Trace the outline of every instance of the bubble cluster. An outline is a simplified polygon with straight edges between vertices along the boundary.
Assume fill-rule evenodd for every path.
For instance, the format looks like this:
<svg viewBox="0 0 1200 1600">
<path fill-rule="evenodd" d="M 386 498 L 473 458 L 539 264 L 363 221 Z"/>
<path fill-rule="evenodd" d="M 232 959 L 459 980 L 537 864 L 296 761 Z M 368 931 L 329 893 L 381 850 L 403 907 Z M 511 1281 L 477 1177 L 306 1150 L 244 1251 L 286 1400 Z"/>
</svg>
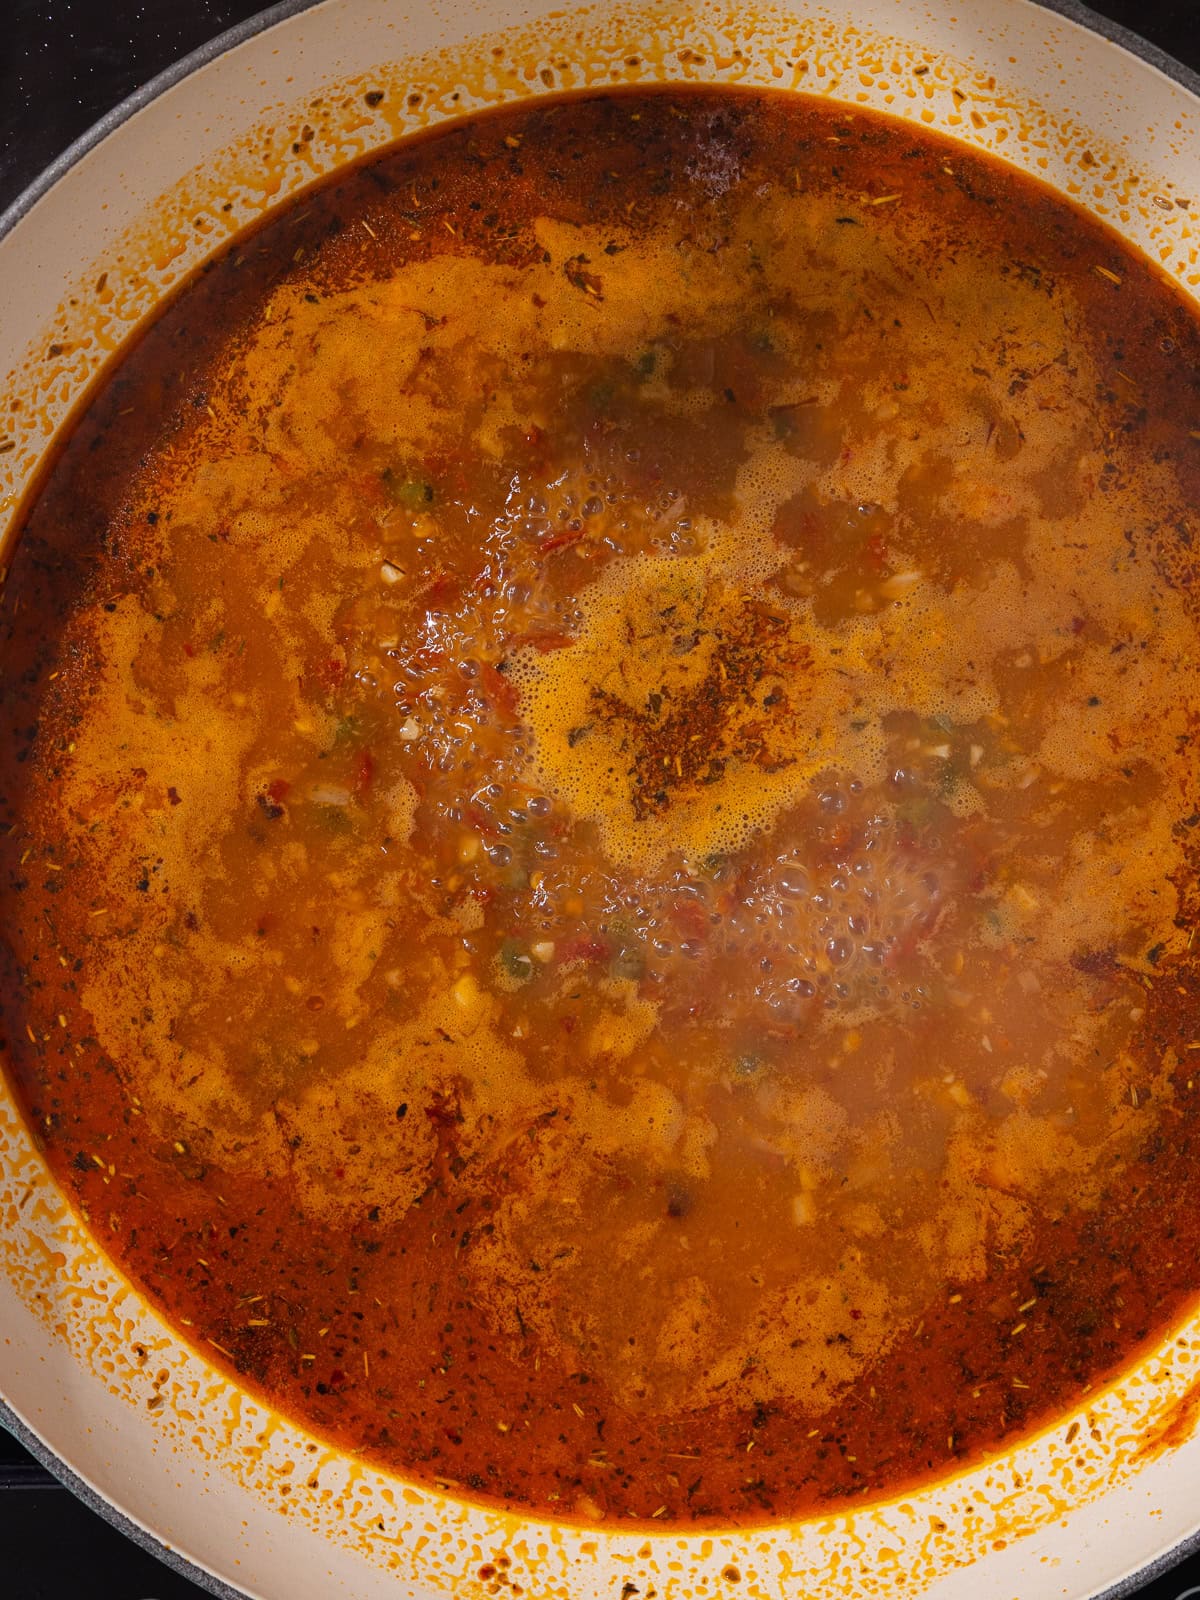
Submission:
<svg viewBox="0 0 1200 1600">
<path fill-rule="evenodd" d="M 510 670 L 530 729 L 539 781 L 575 814 L 598 824 L 608 858 L 622 867 L 654 872 L 674 850 L 698 855 L 736 852 L 799 802 L 823 770 L 836 765 L 874 783 L 884 778 L 884 718 L 902 706 L 962 724 L 996 709 L 996 688 L 985 664 L 1002 647 L 1016 648 L 1026 636 L 1029 616 L 1026 592 L 1012 563 L 999 565 L 983 582 L 949 592 L 932 582 L 920 583 L 876 613 L 821 626 L 807 601 L 780 594 L 772 581 L 788 557 L 772 536 L 776 515 L 805 472 L 787 452 L 769 442 L 756 448 L 739 473 L 736 514 L 727 521 L 697 521 L 698 553 L 682 556 L 640 554 L 616 559 L 578 597 L 579 628 L 569 649 L 549 658 L 529 649 L 514 656 Z M 709 764 L 689 783 L 689 746 L 702 740 Z M 635 787 L 651 779 L 661 762 L 663 782 L 639 802 Z M 977 803 L 965 785 L 954 804 L 964 815 Z"/>
</svg>

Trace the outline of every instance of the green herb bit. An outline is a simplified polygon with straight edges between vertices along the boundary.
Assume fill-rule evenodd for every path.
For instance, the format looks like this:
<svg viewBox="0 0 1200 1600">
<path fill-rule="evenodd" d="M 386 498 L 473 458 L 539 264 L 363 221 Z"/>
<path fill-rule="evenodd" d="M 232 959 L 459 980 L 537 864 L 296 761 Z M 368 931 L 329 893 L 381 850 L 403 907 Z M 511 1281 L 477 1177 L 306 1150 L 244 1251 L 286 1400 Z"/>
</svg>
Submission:
<svg viewBox="0 0 1200 1600">
<path fill-rule="evenodd" d="M 341 835 L 349 833 L 352 828 L 352 823 L 345 807 L 339 805 L 316 803 L 313 808 L 316 821 L 331 835 Z"/>
<path fill-rule="evenodd" d="M 534 967 L 533 959 L 521 941 L 511 937 L 503 940 L 497 953 L 497 961 L 503 973 L 518 984 L 527 982 L 533 977 Z"/>
<path fill-rule="evenodd" d="M 896 805 L 897 815 L 901 820 L 922 828 L 932 822 L 937 814 L 935 801 L 928 795 L 918 795 L 905 798 Z"/>
<path fill-rule="evenodd" d="M 644 976 L 646 965 L 645 953 L 639 941 L 622 939 L 610 960 L 609 967 L 610 977 L 638 981 Z"/>
<path fill-rule="evenodd" d="M 433 485 L 426 479 L 389 467 L 382 474 L 382 481 L 394 503 L 414 512 L 427 509 L 434 499 Z"/>
</svg>

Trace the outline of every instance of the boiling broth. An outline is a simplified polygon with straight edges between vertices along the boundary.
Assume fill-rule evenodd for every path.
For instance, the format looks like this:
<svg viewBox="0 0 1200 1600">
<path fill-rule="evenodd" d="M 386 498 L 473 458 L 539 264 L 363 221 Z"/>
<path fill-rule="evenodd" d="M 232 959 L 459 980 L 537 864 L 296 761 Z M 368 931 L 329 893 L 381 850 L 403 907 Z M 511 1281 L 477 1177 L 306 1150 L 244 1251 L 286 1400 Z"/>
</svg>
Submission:
<svg viewBox="0 0 1200 1600">
<path fill-rule="evenodd" d="M 545 101 L 449 127 L 339 176 L 221 254 L 115 367 L 75 428 L 31 509 L 3 597 L 4 727 L 0 750 L 7 1064 L 50 1164 L 108 1252 L 197 1347 L 308 1427 L 414 1479 L 560 1517 L 759 1522 L 940 1475 L 1071 1408 L 1178 1316 L 1197 1284 L 1199 1155 L 1193 1087 L 1197 655 L 1190 524 L 1200 488 L 1195 315 L 1151 265 L 1069 204 L 1003 166 L 908 126 L 795 96 L 687 89 Z"/>
</svg>

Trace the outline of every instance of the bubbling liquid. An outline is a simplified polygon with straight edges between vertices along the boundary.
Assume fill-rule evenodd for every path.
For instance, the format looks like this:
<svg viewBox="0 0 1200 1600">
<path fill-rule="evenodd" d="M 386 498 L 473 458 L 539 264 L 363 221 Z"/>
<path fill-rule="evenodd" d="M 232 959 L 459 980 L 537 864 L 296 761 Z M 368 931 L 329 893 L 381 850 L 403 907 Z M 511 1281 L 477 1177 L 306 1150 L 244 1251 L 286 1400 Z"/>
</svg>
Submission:
<svg viewBox="0 0 1200 1600">
<path fill-rule="evenodd" d="M 4 1003 L 14 1083 L 62 1184 L 132 1278 L 248 1385 L 313 1429 L 415 1480 L 550 1516 L 706 1523 L 788 1518 L 945 1471 L 1068 1408 L 1151 1338 L 1198 1288 L 1200 1149 L 1188 1047 L 1195 1030 L 1197 612 L 1185 529 L 1200 488 L 1189 372 L 1200 368 L 1196 320 L 1148 264 L 1042 188 L 909 128 L 794 97 L 683 90 L 538 104 L 444 130 L 343 176 L 214 265 L 123 360 L 68 442 L 33 509 L 3 599 Z"/>
</svg>

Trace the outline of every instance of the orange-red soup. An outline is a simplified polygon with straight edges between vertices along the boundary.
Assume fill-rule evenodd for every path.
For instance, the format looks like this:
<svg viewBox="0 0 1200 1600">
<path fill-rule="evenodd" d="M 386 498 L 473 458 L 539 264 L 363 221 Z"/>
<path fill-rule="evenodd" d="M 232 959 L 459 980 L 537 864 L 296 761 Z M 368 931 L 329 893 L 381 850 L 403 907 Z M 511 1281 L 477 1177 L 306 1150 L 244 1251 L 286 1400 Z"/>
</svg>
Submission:
<svg viewBox="0 0 1200 1600">
<path fill-rule="evenodd" d="M 1190 527 L 1199 490 L 1196 321 L 1158 273 L 1092 220 L 999 165 L 903 126 L 794 97 L 689 90 L 553 101 L 456 125 L 339 177 L 223 253 L 113 369 L 39 492 L 4 591 L 0 794 L 5 1033 L 13 1083 L 59 1180 L 118 1263 L 198 1348 L 308 1427 L 405 1474 L 499 1503 L 571 1517 L 743 1522 L 794 1514 L 941 1473 L 1072 1407 L 1175 1318 L 1198 1285 L 1195 1007 L 1197 638 Z"/>
</svg>

